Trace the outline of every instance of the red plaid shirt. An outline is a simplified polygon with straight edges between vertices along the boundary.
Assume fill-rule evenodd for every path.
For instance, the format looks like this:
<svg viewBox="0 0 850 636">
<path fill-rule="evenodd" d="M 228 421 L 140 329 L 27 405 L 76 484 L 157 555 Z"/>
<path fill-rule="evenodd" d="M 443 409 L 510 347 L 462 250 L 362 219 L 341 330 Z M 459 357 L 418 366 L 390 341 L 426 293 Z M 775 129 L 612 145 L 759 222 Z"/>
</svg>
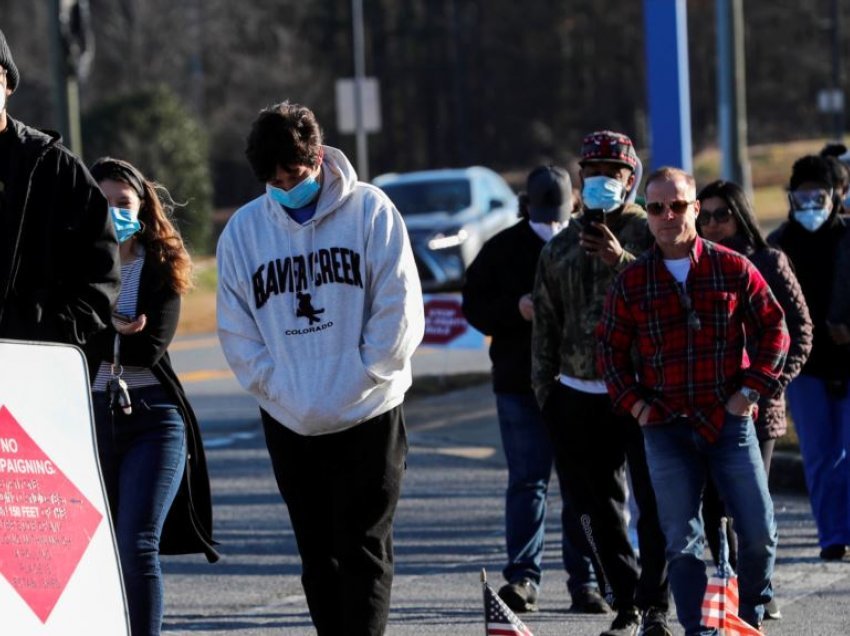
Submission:
<svg viewBox="0 0 850 636">
<path fill-rule="evenodd" d="M 615 407 L 628 413 L 638 400 L 643 399 L 651 405 L 647 425 L 665 424 L 680 416 L 686 417 L 707 440 L 715 441 L 723 424 L 726 400 L 743 385 L 755 389 L 762 395 L 773 394 L 779 387 L 778 379 L 790 344 L 782 310 L 761 275 L 744 256 L 697 237 L 690 253 L 691 265 L 684 292 L 668 270 L 657 246 L 647 251 L 616 278 L 609 290 L 601 319 L 597 327 L 599 369 L 606 382 Z M 756 340 L 755 354 L 750 361 L 745 351 L 746 333 Z M 694 313 L 699 322 L 699 329 L 695 324 Z"/>
</svg>

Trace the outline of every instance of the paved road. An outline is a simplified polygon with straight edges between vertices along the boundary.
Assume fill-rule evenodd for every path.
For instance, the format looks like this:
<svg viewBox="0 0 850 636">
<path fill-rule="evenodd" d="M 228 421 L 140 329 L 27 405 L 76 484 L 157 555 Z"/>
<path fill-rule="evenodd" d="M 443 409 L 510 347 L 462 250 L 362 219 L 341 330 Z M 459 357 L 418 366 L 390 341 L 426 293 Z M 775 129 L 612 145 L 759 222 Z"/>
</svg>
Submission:
<svg viewBox="0 0 850 636">
<path fill-rule="evenodd" d="M 479 571 L 486 568 L 495 587 L 501 584 L 499 570 L 503 564 L 502 499 L 507 470 L 499 447 L 493 400 L 487 384 L 440 396 L 410 400 L 407 409 L 411 446 L 405 485 L 395 527 L 397 566 L 389 635 L 454 634 L 482 634 L 483 616 Z M 296 550 L 286 511 L 275 488 L 253 403 L 243 396 L 230 375 L 209 363 L 221 355 L 194 340 L 195 346 L 182 341 L 175 351 L 175 363 L 201 416 L 211 472 L 218 539 L 222 542 L 223 562 L 210 566 L 199 556 L 165 557 L 167 600 L 165 627 L 166 634 L 313 634 L 298 577 Z M 815 533 L 805 498 L 798 495 L 776 496 L 781 541 L 775 582 L 785 619 L 768 624 L 766 632 L 778 635 L 850 635 L 850 564 L 821 562 L 817 556 Z M 568 615 L 568 601 L 560 568 L 555 529 L 559 506 L 554 492 L 544 565 L 545 573 L 541 611 L 525 620 L 535 635 L 599 634 L 612 618 Z M 477 352 L 445 355 L 431 352 L 416 355 L 417 375 L 439 372 L 487 370 L 486 357 Z"/>
</svg>

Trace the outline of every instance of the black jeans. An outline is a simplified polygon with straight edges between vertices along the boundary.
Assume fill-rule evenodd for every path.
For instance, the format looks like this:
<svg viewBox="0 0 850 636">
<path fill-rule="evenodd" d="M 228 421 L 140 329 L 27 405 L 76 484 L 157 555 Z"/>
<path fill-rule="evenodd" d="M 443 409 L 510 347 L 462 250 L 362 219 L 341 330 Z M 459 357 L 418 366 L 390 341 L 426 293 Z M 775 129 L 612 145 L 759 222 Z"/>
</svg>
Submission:
<svg viewBox="0 0 850 636">
<path fill-rule="evenodd" d="M 388 618 L 393 570 L 392 524 L 399 497 L 407 450 L 407 441 L 402 409 L 400 405 L 387 412 L 339 433 L 316 436 L 303 436 L 290 431 L 261 409 L 266 441 L 278 487 L 287 505 L 302 562 L 302 582 L 312 620 L 319 636 L 381 636 L 384 632 Z"/>
<path fill-rule="evenodd" d="M 591 394 L 578 391 L 557 383 L 544 408 L 544 418 L 553 440 L 556 468 L 562 476 L 562 482 L 587 534 L 593 556 L 613 595 L 616 608 L 626 608 L 635 605 L 642 609 L 656 607 L 666 610 L 669 605 L 669 587 L 666 568 L 665 541 L 659 522 L 654 492 L 651 485 L 641 431 L 634 418 L 614 415 L 609 397 L 605 394 Z M 639 511 L 637 528 L 641 557 L 640 568 L 630 542 L 624 514 L 625 498 L 625 467 L 627 463 L 631 475 L 633 492 Z"/>
</svg>

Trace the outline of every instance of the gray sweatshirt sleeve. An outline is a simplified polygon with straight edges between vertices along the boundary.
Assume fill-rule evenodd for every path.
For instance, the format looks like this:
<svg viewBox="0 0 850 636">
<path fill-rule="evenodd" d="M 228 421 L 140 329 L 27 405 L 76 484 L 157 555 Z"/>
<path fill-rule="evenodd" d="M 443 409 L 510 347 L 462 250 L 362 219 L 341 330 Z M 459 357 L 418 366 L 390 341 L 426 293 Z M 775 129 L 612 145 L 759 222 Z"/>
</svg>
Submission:
<svg viewBox="0 0 850 636">
<path fill-rule="evenodd" d="M 365 308 L 364 325 L 360 348 L 362 359 L 368 373 L 377 381 L 386 381 L 407 366 L 411 357 L 424 336 L 424 315 L 422 294 L 417 270 L 405 225 L 399 212 L 390 205 L 379 207 L 372 216 L 371 229 L 367 239 L 366 267 L 368 284 L 368 295 Z"/>
</svg>

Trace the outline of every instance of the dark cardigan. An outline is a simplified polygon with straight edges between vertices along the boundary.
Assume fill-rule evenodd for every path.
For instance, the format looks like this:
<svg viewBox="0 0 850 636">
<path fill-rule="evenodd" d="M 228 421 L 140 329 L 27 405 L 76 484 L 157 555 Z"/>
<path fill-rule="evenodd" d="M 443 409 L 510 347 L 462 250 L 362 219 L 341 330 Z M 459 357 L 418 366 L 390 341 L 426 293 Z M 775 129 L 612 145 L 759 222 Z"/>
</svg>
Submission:
<svg viewBox="0 0 850 636">
<path fill-rule="evenodd" d="M 172 368 L 167 349 L 176 331 L 180 310 L 180 296 L 163 284 L 163 276 L 149 258 L 145 260 L 140 277 L 136 314 L 146 314 L 147 322 L 144 330 L 137 334 L 121 337 L 120 354 L 122 364 L 149 368 L 178 407 L 186 427 L 186 467 L 179 490 L 166 519 L 160 543 L 160 552 L 164 554 L 203 553 L 210 563 L 217 561 L 220 557 L 214 547 L 217 543 L 212 538 L 212 510 L 209 480 L 199 424 L 176 374 Z M 111 362 L 115 330 L 111 327 L 97 338 L 97 351 L 103 361 Z"/>
</svg>

